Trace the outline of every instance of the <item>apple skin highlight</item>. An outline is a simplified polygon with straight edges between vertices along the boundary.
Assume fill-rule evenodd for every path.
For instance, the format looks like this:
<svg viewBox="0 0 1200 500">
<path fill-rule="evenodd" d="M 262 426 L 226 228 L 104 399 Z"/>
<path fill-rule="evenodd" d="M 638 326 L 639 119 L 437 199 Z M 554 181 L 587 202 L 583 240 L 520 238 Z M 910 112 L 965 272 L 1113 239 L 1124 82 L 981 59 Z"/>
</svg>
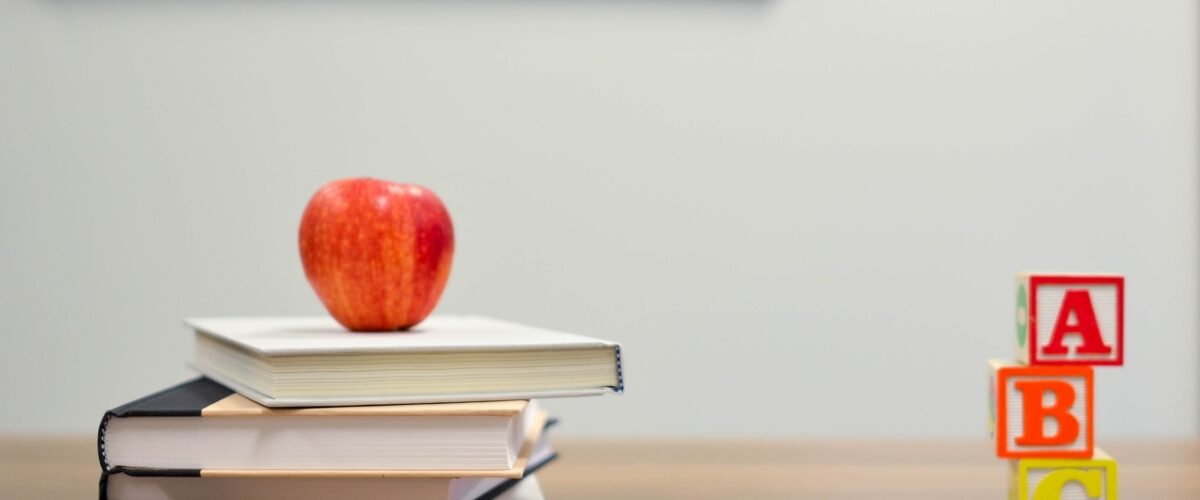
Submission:
<svg viewBox="0 0 1200 500">
<path fill-rule="evenodd" d="M 349 178 L 330 182 L 318 190 L 306 207 L 299 227 L 299 251 L 308 281 L 330 314 L 347 329 L 359 332 L 397 331 L 411 328 L 427 317 L 436 305 L 448 279 L 454 252 L 454 230 L 448 211 L 435 193 L 421 186 L 368 178 Z"/>
</svg>

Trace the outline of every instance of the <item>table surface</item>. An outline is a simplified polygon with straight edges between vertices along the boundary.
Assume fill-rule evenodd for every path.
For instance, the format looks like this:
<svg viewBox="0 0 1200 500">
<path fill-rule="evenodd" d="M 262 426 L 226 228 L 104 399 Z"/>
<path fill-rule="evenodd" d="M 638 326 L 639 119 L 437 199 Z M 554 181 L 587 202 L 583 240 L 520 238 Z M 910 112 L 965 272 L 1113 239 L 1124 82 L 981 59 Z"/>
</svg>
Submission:
<svg viewBox="0 0 1200 500">
<path fill-rule="evenodd" d="M 731 498 L 781 499 L 808 498 L 831 500 L 876 499 L 1005 499 L 1007 479 L 1006 463 L 993 457 L 987 441 L 902 440 L 587 440 L 555 439 L 561 458 L 537 474 L 548 499 L 561 500 L 652 498 L 726 499 Z M 0 437 L 0 499 L 95 498 L 98 473 L 93 437 L 8 437 Z M 1103 446 L 1119 463 L 1120 492 L 1125 499 L 1200 499 L 1200 440 L 1170 441 L 1116 441 Z"/>
</svg>

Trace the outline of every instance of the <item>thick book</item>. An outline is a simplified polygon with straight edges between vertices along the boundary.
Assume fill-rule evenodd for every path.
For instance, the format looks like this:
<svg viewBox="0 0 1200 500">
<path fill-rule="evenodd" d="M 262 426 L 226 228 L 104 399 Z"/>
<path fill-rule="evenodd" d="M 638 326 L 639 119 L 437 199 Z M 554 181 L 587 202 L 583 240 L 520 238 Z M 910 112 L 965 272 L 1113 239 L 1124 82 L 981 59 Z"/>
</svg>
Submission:
<svg viewBox="0 0 1200 500">
<path fill-rule="evenodd" d="M 359 500 L 544 500 L 534 473 L 558 457 L 543 434 L 531 455 L 523 478 L 465 477 L 458 478 L 428 477 L 399 478 L 393 477 L 289 477 L 263 476 L 207 477 L 200 471 L 188 471 L 153 469 L 123 469 L 102 473 L 99 500 L 264 500 L 268 499 L 293 500 L 326 500 L 348 498 Z"/>
<path fill-rule="evenodd" d="M 531 455 L 523 477 L 517 478 L 473 477 L 448 478 L 442 477 L 286 477 L 264 476 L 206 477 L 202 472 L 154 469 L 122 469 L 102 473 L 99 500 L 265 500 L 269 499 L 292 500 L 327 500 L 348 498 L 362 500 L 544 500 L 534 473 L 558 457 L 543 434 Z"/>
<path fill-rule="evenodd" d="M 475 316 L 432 316 L 407 332 L 350 333 L 329 317 L 189 319 L 186 323 L 195 331 L 193 366 L 202 373 L 267 407 L 338 406 L 507 400 L 620 393 L 624 388 L 620 345 L 614 342 Z"/>
<path fill-rule="evenodd" d="M 261 406 L 208 379 L 198 378 L 116 408 L 105 414 L 98 432 L 98 454 L 104 471 L 144 469 L 194 471 L 206 477 L 272 476 L 287 477 L 520 477 L 547 418 L 532 401 L 519 401 L 318 408 L 274 409 Z"/>
</svg>

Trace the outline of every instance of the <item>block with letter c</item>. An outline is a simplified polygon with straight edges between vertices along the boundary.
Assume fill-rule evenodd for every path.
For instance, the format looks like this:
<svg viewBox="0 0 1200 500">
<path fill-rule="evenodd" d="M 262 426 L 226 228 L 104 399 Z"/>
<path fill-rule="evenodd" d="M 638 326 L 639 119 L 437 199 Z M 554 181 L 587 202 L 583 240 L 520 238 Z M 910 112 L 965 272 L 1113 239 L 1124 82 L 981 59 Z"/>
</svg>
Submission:
<svg viewBox="0 0 1200 500">
<path fill-rule="evenodd" d="M 1017 500 L 1064 500 L 1068 499 L 1089 500 L 1118 500 L 1117 462 L 1101 450 L 1097 449 L 1093 455 L 1084 459 L 1026 459 L 1012 460 L 1010 470 L 1010 498 Z"/>
</svg>

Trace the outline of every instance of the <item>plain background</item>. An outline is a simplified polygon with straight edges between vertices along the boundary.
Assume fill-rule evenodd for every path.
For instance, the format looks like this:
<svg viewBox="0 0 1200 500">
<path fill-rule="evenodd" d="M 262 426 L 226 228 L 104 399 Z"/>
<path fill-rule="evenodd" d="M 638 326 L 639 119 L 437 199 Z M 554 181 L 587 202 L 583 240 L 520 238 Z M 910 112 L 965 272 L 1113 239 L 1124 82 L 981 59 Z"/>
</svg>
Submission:
<svg viewBox="0 0 1200 500">
<path fill-rule="evenodd" d="M 309 196 L 325 181 L 358 174 L 426 184 L 442 195 L 455 219 L 460 251 L 440 311 L 478 313 L 624 341 L 629 392 L 621 397 L 550 401 L 565 434 L 611 436 L 984 436 L 987 357 L 1012 356 L 1015 274 L 1017 270 L 1112 271 L 1128 275 L 1127 366 L 1098 374 L 1098 436 L 1195 436 L 1200 430 L 1198 313 L 1197 10 L 1195 1 L 943 1 L 903 2 L 716 0 L 6 0 L 0 11 L 0 433 L 91 433 L 105 409 L 188 377 L 189 338 L 180 321 L 189 316 L 322 313 L 301 271 L 296 245 L 297 222 Z"/>
</svg>

